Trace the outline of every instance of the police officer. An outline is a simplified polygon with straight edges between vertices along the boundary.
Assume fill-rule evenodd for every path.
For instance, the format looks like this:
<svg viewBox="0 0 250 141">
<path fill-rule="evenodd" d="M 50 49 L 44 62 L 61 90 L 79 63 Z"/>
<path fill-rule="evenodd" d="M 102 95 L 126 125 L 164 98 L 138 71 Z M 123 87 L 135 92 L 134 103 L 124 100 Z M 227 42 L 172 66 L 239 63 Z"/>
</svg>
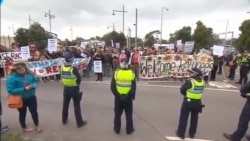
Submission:
<svg viewBox="0 0 250 141">
<path fill-rule="evenodd" d="M 250 119 L 250 81 L 247 82 L 247 83 L 242 86 L 240 92 L 242 97 L 247 99 L 247 100 L 242 110 L 241 114 L 239 118 L 238 128 L 237 129 L 233 134 L 229 134 L 225 133 L 223 134 L 225 138 L 226 138 L 231 141 L 239 141 L 243 138 L 246 133 Z M 246 135 L 247 140 L 250 141 L 250 136 Z"/>
<path fill-rule="evenodd" d="M 191 118 L 189 132 L 189 136 L 190 138 L 194 138 L 196 133 L 198 121 L 198 114 L 202 112 L 202 108 L 203 106 L 201 102 L 205 85 L 204 79 L 203 81 L 202 78 L 202 72 L 197 68 L 193 68 L 190 70 L 188 70 L 190 77 L 190 79 L 186 80 L 180 89 L 181 94 L 184 95 L 184 99 L 182 105 L 180 115 L 178 128 L 176 132 L 176 135 L 182 139 L 186 138 L 185 137 L 185 133 L 187 125 L 187 122 L 188 118 L 190 112 L 191 114 Z"/>
<path fill-rule="evenodd" d="M 243 79 L 244 80 L 244 84 L 247 83 L 248 79 L 248 76 L 250 64 L 250 59 L 248 55 L 247 51 L 245 51 L 241 58 L 239 62 L 240 62 L 240 77 L 239 82 L 236 83 L 241 84 L 242 84 Z"/>
<path fill-rule="evenodd" d="M 120 65 L 120 69 L 115 71 L 111 83 L 111 90 L 115 98 L 115 102 L 114 109 L 115 113 L 114 122 L 114 130 L 116 134 L 120 134 L 121 122 L 121 116 L 124 109 L 126 116 L 126 130 L 127 134 L 131 134 L 134 132 L 133 119 L 133 101 L 135 98 L 136 86 L 135 75 L 133 71 L 128 68 L 128 64 L 126 59 L 122 59 Z"/>
<path fill-rule="evenodd" d="M 82 119 L 80 103 L 81 99 L 81 95 L 79 91 L 79 86 L 81 82 L 81 77 L 76 67 L 72 67 L 72 63 L 74 58 L 72 54 L 69 53 L 65 54 L 65 59 L 66 63 L 61 69 L 61 76 L 64 87 L 63 96 L 64 94 L 63 101 L 62 120 L 63 124 L 66 124 L 68 120 L 68 112 L 69 104 L 72 97 L 74 104 L 74 110 L 76 121 L 77 127 L 79 127 L 79 128 L 87 124 L 87 122 Z"/>
</svg>

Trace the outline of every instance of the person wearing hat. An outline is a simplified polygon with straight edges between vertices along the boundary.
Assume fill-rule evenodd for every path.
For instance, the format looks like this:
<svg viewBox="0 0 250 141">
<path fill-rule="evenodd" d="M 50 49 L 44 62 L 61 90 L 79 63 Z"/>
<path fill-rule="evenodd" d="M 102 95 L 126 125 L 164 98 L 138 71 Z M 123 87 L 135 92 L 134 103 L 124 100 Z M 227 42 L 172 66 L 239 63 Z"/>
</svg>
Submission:
<svg viewBox="0 0 250 141">
<path fill-rule="evenodd" d="M 250 120 L 250 81 L 247 82 L 247 83 L 242 86 L 240 90 L 241 96 L 241 97 L 246 98 L 246 102 L 244 106 L 240 115 L 238 123 L 237 130 L 231 134 L 225 133 L 223 133 L 223 136 L 227 139 L 231 141 L 239 141 L 243 138 L 247 131 L 249 122 Z M 247 140 L 250 141 L 250 135 L 246 135 Z"/>
<path fill-rule="evenodd" d="M 201 100 L 202 98 L 205 86 L 205 83 L 203 79 L 202 78 L 202 72 L 197 68 L 193 68 L 190 70 L 188 70 L 190 77 L 190 79 L 186 80 L 180 89 L 181 94 L 184 95 L 183 103 L 182 104 L 180 113 L 179 122 L 178 128 L 176 132 L 176 135 L 182 139 L 186 138 L 185 137 L 185 133 L 187 125 L 187 122 L 188 118 L 190 112 L 191 114 L 191 118 L 189 132 L 189 136 L 190 138 L 194 138 L 196 133 L 198 121 L 198 114 L 202 112 L 202 107 L 204 107 L 202 104 Z"/>
<path fill-rule="evenodd" d="M 120 65 L 120 69 L 116 70 L 111 81 L 111 90 L 115 98 L 114 109 L 115 113 L 114 120 L 114 130 L 116 134 L 120 134 L 121 122 L 121 116 L 124 109 L 126 116 L 126 130 L 127 134 L 131 134 L 134 132 L 133 119 L 133 100 L 135 100 L 136 86 L 135 76 L 134 72 L 130 69 L 128 67 L 128 63 L 126 59 L 122 59 Z"/>
<path fill-rule="evenodd" d="M 67 123 L 68 119 L 68 112 L 69 104 L 72 97 L 74 104 L 74 110 L 76 121 L 77 127 L 79 128 L 87 124 L 87 121 L 85 121 L 82 119 L 80 103 L 81 99 L 82 93 L 80 93 L 80 89 L 81 77 L 79 72 L 77 68 L 72 66 L 72 63 L 74 59 L 74 56 L 70 53 L 64 55 L 66 63 L 65 65 L 61 67 L 61 74 L 62 82 L 64 86 L 63 95 L 64 95 L 63 100 L 62 120 L 62 123 L 65 125 Z"/>
</svg>

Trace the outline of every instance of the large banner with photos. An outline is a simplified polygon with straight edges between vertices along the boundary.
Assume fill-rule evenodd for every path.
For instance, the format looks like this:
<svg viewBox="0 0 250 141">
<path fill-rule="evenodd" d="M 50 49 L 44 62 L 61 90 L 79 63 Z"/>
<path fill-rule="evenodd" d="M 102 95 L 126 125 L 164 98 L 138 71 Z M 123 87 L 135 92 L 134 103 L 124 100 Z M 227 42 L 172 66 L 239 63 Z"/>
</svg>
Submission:
<svg viewBox="0 0 250 141">
<path fill-rule="evenodd" d="M 213 57 L 210 56 L 205 54 L 202 54 L 198 56 L 182 54 L 167 54 L 165 55 L 144 56 L 140 56 L 140 78 L 145 79 L 156 79 L 160 78 L 171 77 L 180 78 L 189 77 L 189 75 L 187 71 L 188 70 L 194 67 L 200 68 L 203 73 L 206 73 L 211 71 L 213 67 Z"/>
</svg>

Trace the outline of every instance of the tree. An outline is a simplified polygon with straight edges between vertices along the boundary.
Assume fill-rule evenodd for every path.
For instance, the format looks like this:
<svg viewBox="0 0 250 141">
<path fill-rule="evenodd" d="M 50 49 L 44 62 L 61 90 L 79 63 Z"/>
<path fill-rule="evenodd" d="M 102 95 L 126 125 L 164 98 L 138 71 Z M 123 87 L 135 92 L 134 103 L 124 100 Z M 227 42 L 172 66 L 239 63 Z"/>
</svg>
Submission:
<svg viewBox="0 0 250 141">
<path fill-rule="evenodd" d="M 29 31 L 28 34 L 28 41 L 29 43 L 33 43 L 36 44 L 38 50 L 43 50 L 45 49 L 47 45 L 47 41 L 48 37 L 51 37 L 47 34 L 46 33 L 45 29 L 38 23 L 36 22 L 34 23 L 30 26 L 30 27 L 28 31 Z"/>
<path fill-rule="evenodd" d="M 16 31 L 15 37 L 14 38 L 17 43 L 19 43 L 20 46 L 27 46 L 28 44 L 28 35 L 29 29 L 23 28 L 18 28 Z"/>
<path fill-rule="evenodd" d="M 152 31 L 146 34 L 145 37 L 145 43 L 144 41 L 145 46 L 151 47 L 155 42 L 155 39 L 154 34 L 158 34 L 161 32 L 159 30 L 156 30 Z"/>
<path fill-rule="evenodd" d="M 195 42 L 195 49 L 199 49 L 203 48 L 208 49 L 213 46 L 213 40 L 214 40 L 213 36 L 213 32 L 212 28 L 208 28 L 200 21 L 196 22 L 197 26 L 194 32 L 193 39 Z"/>
<path fill-rule="evenodd" d="M 102 40 L 105 41 L 105 45 L 108 46 L 110 46 L 111 48 L 112 44 L 111 40 L 113 40 L 114 46 L 116 42 L 117 43 L 120 43 L 120 47 L 123 48 L 126 44 L 126 38 L 124 34 L 123 33 L 119 33 L 115 31 L 113 31 L 108 33 L 104 35 L 103 34 Z"/>
<path fill-rule="evenodd" d="M 182 43 L 185 43 L 187 41 L 191 41 L 192 37 L 191 32 L 191 30 L 192 32 L 191 27 L 187 26 L 184 26 L 182 29 L 178 30 L 173 34 L 170 34 L 170 38 L 169 41 L 173 43 L 174 43 L 178 40 L 182 40 Z"/>
<path fill-rule="evenodd" d="M 239 28 L 239 29 L 241 32 L 240 36 L 239 37 L 235 42 L 235 45 L 238 50 L 241 51 L 247 50 L 250 51 L 250 20 L 247 20 L 243 21 L 243 22 Z"/>
</svg>

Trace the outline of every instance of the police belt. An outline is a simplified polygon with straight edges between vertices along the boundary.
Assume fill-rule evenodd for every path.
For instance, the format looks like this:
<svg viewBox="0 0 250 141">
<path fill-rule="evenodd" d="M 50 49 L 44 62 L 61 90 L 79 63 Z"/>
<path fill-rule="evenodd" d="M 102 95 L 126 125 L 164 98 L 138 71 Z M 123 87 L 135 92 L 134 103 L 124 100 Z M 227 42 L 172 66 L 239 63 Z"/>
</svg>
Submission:
<svg viewBox="0 0 250 141">
<path fill-rule="evenodd" d="M 185 97 L 184 100 L 185 98 L 185 101 L 191 102 L 189 101 L 196 102 L 201 102 L 201 99 L 193 99 Z"/>
</svg>

